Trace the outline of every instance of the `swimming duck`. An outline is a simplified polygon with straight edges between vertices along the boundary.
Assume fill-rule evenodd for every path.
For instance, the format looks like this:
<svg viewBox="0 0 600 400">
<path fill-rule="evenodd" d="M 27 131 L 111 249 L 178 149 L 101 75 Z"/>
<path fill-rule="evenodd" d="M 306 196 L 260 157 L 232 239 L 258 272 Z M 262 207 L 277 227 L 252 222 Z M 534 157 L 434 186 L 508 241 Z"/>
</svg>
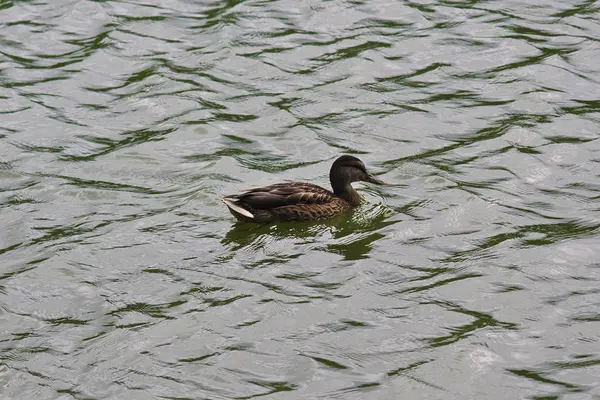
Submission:
<svg viewBox="0 0 600 400">
<path fill-rule="evenodd" d="M 226 196 L 222 200 L 232 214 L 239 220 L 249 222 L 294 221 L 302 221 L 329 218 L 342 213 L 360 204 L 360 196 L 351 185 L 352 182 L 363 181 L 378 184 L 385 184 L 386 182 L 378 179 L 368 173 L 364 164 L 360 159 L 347 155 L 343 155 L 334 161 L 329 176 L 333 192 L 319 186 L 304 182 L 294 182 L 280 183 L 267 186 L 252 188 L 240 194 Z"/>
</svg>

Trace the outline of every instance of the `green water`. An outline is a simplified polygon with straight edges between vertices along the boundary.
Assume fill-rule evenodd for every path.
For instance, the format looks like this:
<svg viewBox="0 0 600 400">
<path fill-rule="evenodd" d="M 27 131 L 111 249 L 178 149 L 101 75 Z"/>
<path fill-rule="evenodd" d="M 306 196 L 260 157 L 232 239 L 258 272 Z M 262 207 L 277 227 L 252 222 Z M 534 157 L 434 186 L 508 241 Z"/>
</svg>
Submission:
<svg viewBox="0 0 600 400">
<path fill-rule="evenodd" d="M 600 128 L 600 8 L 595 1 L 263 1 L 0 1 L 0 398 L 8 399 L 278 399 L 600 399 Z M 390 185 L 355 184 L 366 203 L 352 214 L 325 221 L 265 225 L 237 224 L 219 199 L 248 187 L 298 179 L 328 187 L 329 166 L 340 154 L 354 154 Z"/>
</svg>

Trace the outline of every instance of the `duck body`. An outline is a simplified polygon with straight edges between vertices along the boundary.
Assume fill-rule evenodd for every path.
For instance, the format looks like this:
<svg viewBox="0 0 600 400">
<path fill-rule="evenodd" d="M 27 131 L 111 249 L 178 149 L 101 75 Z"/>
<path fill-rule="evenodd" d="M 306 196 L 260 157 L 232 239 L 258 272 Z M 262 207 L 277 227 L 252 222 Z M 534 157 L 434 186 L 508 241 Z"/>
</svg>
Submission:
<svg viewBox="0 0 600 400">
<path fill-rule="evenodd" d="M 303 182 L 288 182 L 252 188 L 241 193 L 224 197 L 222 200 L 229 210 L 238 220 L 248 222 L 297 221 L 315 220 L 329 218 L 344 213 L 360 204 L 360 196 L 349 183 L 360 180 L 380 184 L 385 183 L 366 172 L 364 164 L 354 156 L 342 156 L 335 161 L 331 169 L 330 176 L 333 192 L 314 184 Z"/>
<path fill-rule="evenodd" d="M 248 222 L 268 222 L 277 220 L 286 221 L 303 221 L 329 218 L 349 210 L 352 206 L 349 202 L 337 196 L 332 192 L 317 185 L 304 182 L 286 182 L 250 189 L 240 194 L 225 197 L 223 201 L 228 207 L 231 213 L 240 220 Z"/>
</svg>

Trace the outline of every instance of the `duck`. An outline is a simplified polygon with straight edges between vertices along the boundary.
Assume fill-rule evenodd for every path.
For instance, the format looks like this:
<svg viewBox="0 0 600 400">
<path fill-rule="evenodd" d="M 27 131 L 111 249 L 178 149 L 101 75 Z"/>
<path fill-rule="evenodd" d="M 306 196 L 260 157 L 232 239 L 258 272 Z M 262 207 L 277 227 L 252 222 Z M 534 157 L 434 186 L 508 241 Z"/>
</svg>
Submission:
<svg viewBox="0 0 600 400">
<path fill-rule="evenodd" d="M 351 183 L 361 181 L 379 185 L 388 183 L 377 178 L 367 171 L 364 163 L 356 157 L 348 155 L 342 155 L 333 162 L 329 175 L 332 191 L 311 183 L 303 182 L 287 182 L 252 188 L 237 194 L 225 196 L 222 201 L 237 220 L 245 222 L 255 222 L 260 223 L 278 221 L 306 221 L 330 218 L 341 214 L 360 205 L 361 198 L 357 191 L 352 187 Z"/>
</svg>

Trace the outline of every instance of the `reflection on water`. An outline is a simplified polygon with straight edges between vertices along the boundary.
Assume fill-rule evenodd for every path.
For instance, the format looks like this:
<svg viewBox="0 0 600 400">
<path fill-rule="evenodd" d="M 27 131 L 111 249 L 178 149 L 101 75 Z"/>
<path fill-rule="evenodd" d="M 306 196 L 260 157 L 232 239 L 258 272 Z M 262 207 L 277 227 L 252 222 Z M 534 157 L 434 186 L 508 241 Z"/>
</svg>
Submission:
<svg viewBox="0 0 600 400">
<path fill-rule="evenodd" d="M 228 250 L 233 253 L 246 249 L 252 249 L 257 251 L 277 245 L 277 242 L 288 241 L 307 247 L 301 250 L 306 251 L 320 249 L 332 253 L 342 255 L 344 260 L 355 260 L 367 258 L 374 242 L 385 236 L 379 230 L 396 222 L 390 219 L 390 211 L 383 206 L 372 205 L 362 207 L 349 214 L 342 215 L 326 220 L 299 222 L 282 222 L 275 224 L 234 223 L 221 242 L 225 246 L 230 245 Z"/>
<path fill-rule="evenodd" d="M 600 397 L 598 374 L 599 187 L 598 8 L 596 2 L 488 2 L 282 1 L 142 2 L 97 1 L 19 2 L 0 0 L 0 325 L 0 394 L 6 399 L 247 398 L 269 395 L 273 398 L 505 398 L 560 399 Z M 354 212 L 326 221 L 259 225 L 237 223 L 219 199 L 249 186 L 299 179 L 326 186 L 331 161 L 341 154 L 356 154 L 392 184 L 379 187 L 356 184 L 366 202 Z"/>
</svg>

